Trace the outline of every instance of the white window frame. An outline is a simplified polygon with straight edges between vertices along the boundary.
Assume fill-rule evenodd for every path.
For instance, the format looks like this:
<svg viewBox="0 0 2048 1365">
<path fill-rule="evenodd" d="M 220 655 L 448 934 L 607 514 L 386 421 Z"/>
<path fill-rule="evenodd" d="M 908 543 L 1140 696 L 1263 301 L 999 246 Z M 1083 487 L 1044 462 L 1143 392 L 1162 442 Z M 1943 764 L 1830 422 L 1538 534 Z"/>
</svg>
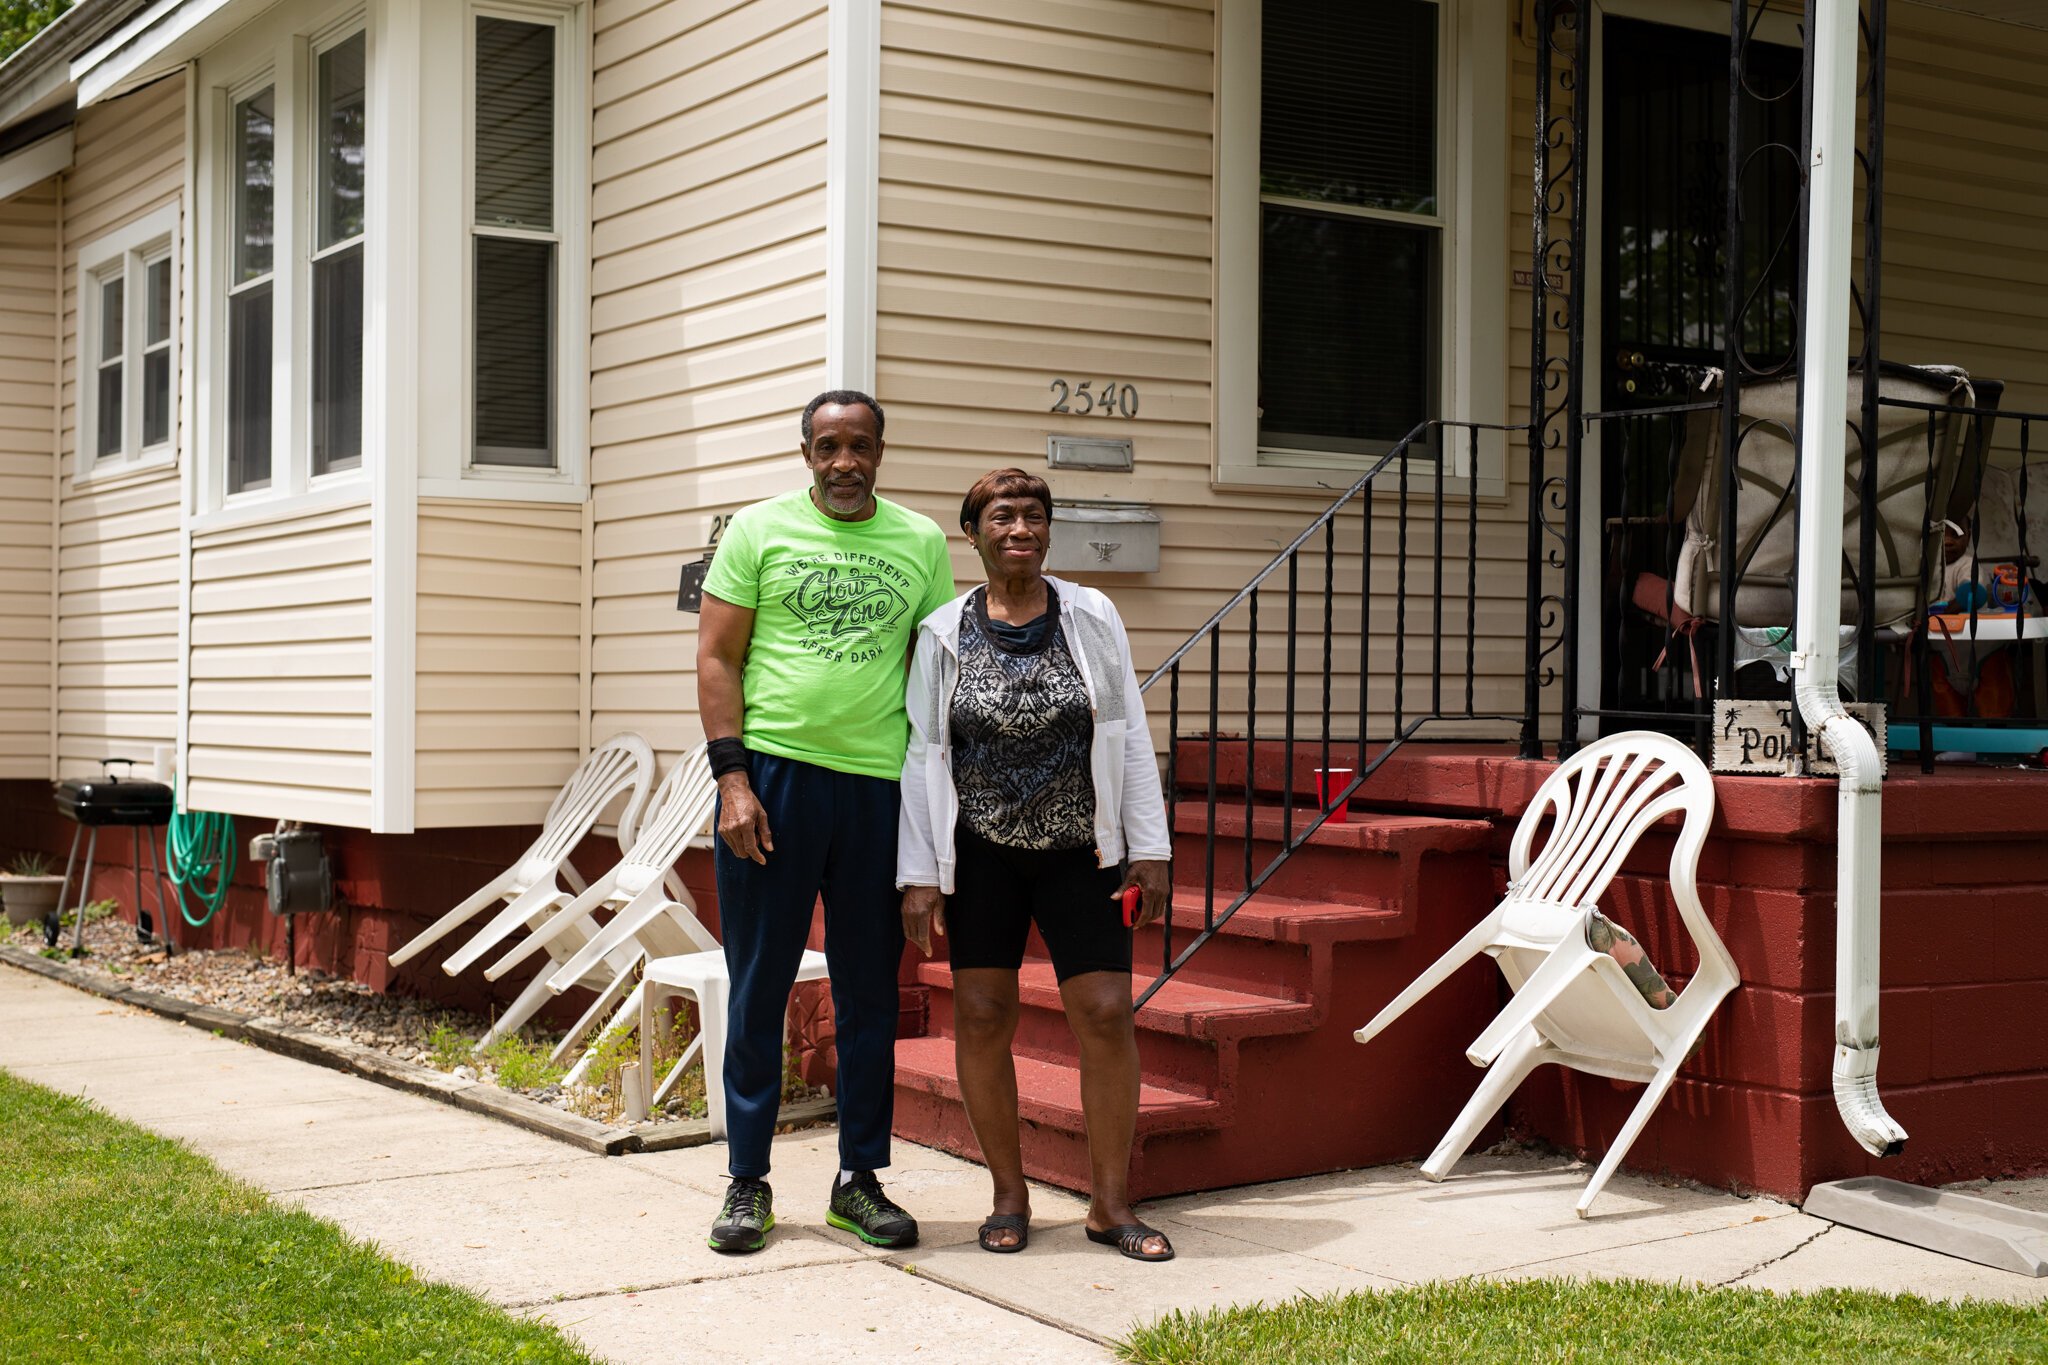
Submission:
<svg viewBox="0 0 2048 1365">
<path fill-rule="evenodd" d="M 1437 309 L 1436 410 L 1418 416 L 1500 423 L 1506 416 L 1509 257 L 1506 226 L 1507 23 L 1492 7 L 1466 0 L 1434 0 L 1438 7 L 1438 210 L 1432 217 L 1378 210 L 1346 210 L 1360 217 L 1435 226 L 1440 235 Z M 1341 487 L 1369 466 L 1372 456 L 1262 448 L 1259 441 L 1258 404 L 1261 215 L 1260 154 L 1262 3 L 1248 0 L 1218 6 L 1217 180 L 1215 358 L 1216 421 L 1213 478 L 1217 488 L 1279 491 Z M 1464 434 L 1453 432 L 1438 441 L 1446 460 L 1446 491 L 1498 499 L 1506 494 L 1505 444 L 1499 432 L 1482 433 L 1476 472 Z"/>
<path fill-rule="evenodd" d="M 183 306 L 180 245 L 181 201 L 173 201 L 80 247 L 77 260 L 76 397 L 74 486 L 139 471 L 175 467 L 180 442 L 180 337 Z M 161 259 L 170 262 L 171 313 L 168 341 L 151 348 L 169 350 L 169 426 L 166 440 L 147 446 L 142 444 L 142 398 L 147 268 Z M 118 453 L 97 455 L 101 312 L 97 285 L 117 274 L 124 280 L 122 364 L 123 441 Z"/>
<path fill-rule="evenodd" d="M 317 58 L 320 53 L 362 31 L 370 68 L 377 62 L 377 38 L 362 1 L 278 7 L 247 25 L 202 58 L 197 147 L 202 246 L 197 253 L 197 342 L 212 380 L 200 385 L 195 446 L 202 453 L 196 498 L 195 529 L 267 519 L 364 501 L 384 436 L 370 413 L 372 358 L 366 336 L 363 450 L 360 462 L 316 477 L 311 470 L 312 277 L 315 236 Z M 236 171 L 233 120 L 235 105 L 268 85 L 274 87 L 276 168 L 273 195 L 271 476 L 267 487 L 228 491 L 228 297 L 232 287 Z M 388 179 L 373 151 L 366 186 L 373 208 Z M 366 254 L 366 312 L 374 304 L 374 258 Z M 370 73 L 372 147 L 376 139 L 375 75 Z M 373 254 L 378 242 L 366 226 L 364 251 Z"/>
<path fill-rule="evenodd" d="M 422 112 L 422 125 L 449 128 L 460 136 L 435 138 L 422 148 L 423 221 L 432 229 L 420 269 L 421 393 L 459 393 L 462 401 L 421 413 L 420 496 L 579 503 L 588 498 L 590 36 L 587 6 L 550 0 L 490 0 L 457 6 L 428 17 L 427 69 L 462 71 L 459 109 L 445 99 Z M 498 231 L 490 234 L 556 242 L 554 370 L 555 466 L 551 470 L 474 462 L 474 195 L 475 30 L 480 16 L 548 26 L 555 29 L 555 227 L 552 233 Z"/>
<path fill-rule="evenodd" d="M 318 263 L 353 249 L 364 253 L 363 308 L 367 317 L 372 281 L 368 270 L 372 215 L 368 210 L 385 188 L 379 177 L 370 125 L 377 116 L 372 97 L 376 90 L 368 68 L 370 49 L 368 29 L 364 14 L 360 10 L 308 41 L 304 68 L 305 98 L 300 113 L 304 131 L 294 148 L 304 165 L 302 202 L 306 205 L 298 296 L 303 302 L 305 324 L 294 339 L 294 364 L 303 353 L 304 400 L 293 416 L 302 427 L 309 486 L 320 487 L 359 476 L 370 460 L 371 432 L 367 404 L 370 362 L 367 326 L 362 341 L 365 353 L 361 365 L 361 429 L 358 454 L 352 462 L 321 474 L 312 470 L 314 419 L 312 397 L 314 345 L 314 278 Z M 319 104 L 320 97 L 319 60 L 325 53 L 360 34 L 365 44 L 366 153 L 371 159 L 365 179 L 366 209 L 362 231 L 324 247 L 319 244 L 320 193 Z"/>
</svg>

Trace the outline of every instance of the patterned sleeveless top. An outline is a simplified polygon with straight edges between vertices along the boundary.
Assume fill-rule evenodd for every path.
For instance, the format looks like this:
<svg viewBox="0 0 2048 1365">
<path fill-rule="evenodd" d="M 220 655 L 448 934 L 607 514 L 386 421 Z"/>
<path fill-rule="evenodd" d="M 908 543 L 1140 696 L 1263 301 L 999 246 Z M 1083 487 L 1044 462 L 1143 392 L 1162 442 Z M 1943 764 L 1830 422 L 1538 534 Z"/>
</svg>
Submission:
<svg viewBox="0 0 2048 1365">
<path fill-rule="evenodd" d="M 952 705 L 953 769 L 962 818 L 973 832 L 992 843 L 1029 850 L 1075 849 L 1094 845 L 1094 799 L 1090 755 L 1094 719 L 1084 684 L 1059 627 L 1057 593 L 1048 583 L 1046 614 L 1020 628 L 989 619 L 985 588 L 977 590 L 962 617 L 959 642 L 960 672 Z"/>
</svg>

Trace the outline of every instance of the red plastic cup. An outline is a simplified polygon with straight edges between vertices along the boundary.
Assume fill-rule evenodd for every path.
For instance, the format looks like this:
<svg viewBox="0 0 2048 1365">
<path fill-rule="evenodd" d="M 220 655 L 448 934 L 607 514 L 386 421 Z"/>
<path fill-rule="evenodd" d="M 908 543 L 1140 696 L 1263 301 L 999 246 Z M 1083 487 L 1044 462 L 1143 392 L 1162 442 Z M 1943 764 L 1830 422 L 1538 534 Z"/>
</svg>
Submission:
<svg viewBox="0 0 2048 1365">
<path fill-rule="evenodd" d="M 1349 801 L 1348 796 L 1331 809 L 1332 796 L 1343 792 L 1349 786 L 1353 773 L 1352 768 L 1314 768 L 1319 805 L 1323 808 L 1332 810 L 1329 819 L 1335 822 L 1349 822 Z"/>
<path fill-rule="evenodd" d="M 1134 885 L 1125 889 L 1121 896 L 1121 902 L 1123 923 L 1127 928 L 1134 927 L 1136 917 L 1142 901 L 1142 893 L 1140 888 Z"/>
</svg>

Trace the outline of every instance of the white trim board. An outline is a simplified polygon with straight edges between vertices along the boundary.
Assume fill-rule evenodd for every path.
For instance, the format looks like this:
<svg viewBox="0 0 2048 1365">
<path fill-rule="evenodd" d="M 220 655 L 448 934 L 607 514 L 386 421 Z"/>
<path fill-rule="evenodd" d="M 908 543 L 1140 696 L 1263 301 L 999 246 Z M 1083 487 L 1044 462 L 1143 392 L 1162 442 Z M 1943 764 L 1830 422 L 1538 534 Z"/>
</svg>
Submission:
<svg viewBox="0 0 2048 1365">
<path fill-rule="evenodd" d="M 383 362 L 364 366 L 364 430 L 378 432 L 379 457 L 370 468 L 371 533 L 371 830 L 380 833 L 411 833 L 415 821 L 416 752 L 418 375 L 420 250 L 418 129 L 423 75 L 420 7 L 406 0 L 371 0 L 366 53 L 372 108 L 379 111 L 369 124 L 371 165 L 380 168 L 366 223 L 364 350 Z"/>
<path fill-rule="evenodd" d="M 826 386 L 872 392 L 877 374 L 877 330 L 881 33 L 881 0 L 830 0 L 828 25 L 827 182 L 827 299 Z"/>
<path fill-rule="evenodd" d="M 76 104 L 81 109 L 138 87 L 167 74 L 200 55 L 273 4 L 275 0 L 159 0 L 70 63 L 69 76 L 77 83 Z"/>
<path fill-rule="evenodd" d="M 0 199 L 8 199 L 54 175 L 71 168 L 74 151 L 74 130 L 68 127 L 0 158 Z"/>
</svg>

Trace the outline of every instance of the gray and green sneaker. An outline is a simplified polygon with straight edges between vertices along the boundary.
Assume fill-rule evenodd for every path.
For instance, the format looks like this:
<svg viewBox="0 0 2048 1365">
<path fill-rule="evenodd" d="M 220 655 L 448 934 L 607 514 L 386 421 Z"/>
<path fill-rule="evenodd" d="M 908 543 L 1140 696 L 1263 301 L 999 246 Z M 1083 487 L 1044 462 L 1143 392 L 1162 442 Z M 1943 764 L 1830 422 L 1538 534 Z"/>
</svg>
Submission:
<svg viewBox="0 0 2048 1365">
<path fill-rule="evenodd" d="M 891 1249 L 913 1246 L 918 1240 L 918 1227 L 914 1218 L 884 1194 L 880 1183 L 872 1171 L 864 1171 L 842 1184 L 835 1179 L 827 1216 L 830 1225 L 853 1233 L 869 1244 Z"/>
<path fill-rule="evenodd" d="M 708 1238 L 708 1245 L 715 1251 L 734 1254 L 757 1252 L 765 1243 L 765 1235 L 774 1225 L 771 1188 L 765 1181 L 748 1177 L 734 1177 L 731 1181 L 721 1210 Z"/>
</svg>

